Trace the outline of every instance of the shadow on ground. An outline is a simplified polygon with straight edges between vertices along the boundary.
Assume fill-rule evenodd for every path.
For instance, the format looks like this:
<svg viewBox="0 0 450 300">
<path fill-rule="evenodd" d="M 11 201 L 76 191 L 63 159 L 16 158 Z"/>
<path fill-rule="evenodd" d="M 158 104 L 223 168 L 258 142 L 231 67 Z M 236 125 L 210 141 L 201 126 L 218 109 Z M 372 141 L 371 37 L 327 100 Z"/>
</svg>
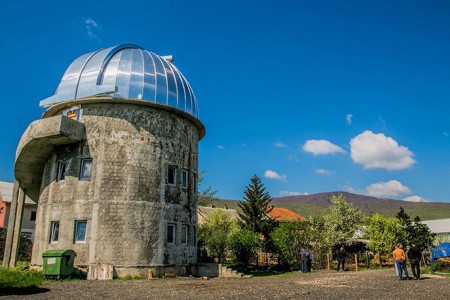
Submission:
<svg viewBox="0 0 450 300">
<path fill-rule="evenodd" d="M 50 289 L 46 288 L 33 287 L 29 287 L 27 288 L 10 288 L 2 289 L 0 292 L 0 296 L 23 295 L 30 295 L 46 293 L 50 291 Z"/>
</svg>

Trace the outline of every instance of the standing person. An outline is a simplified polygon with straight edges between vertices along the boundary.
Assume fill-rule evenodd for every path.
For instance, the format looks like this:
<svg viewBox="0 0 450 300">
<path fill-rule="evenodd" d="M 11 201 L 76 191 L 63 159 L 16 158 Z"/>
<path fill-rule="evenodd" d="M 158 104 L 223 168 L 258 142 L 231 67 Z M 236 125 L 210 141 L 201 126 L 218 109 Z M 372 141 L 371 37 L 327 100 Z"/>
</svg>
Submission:
<svg viewBox="0 0 450 300">
<path fill-rule="evenodd" d="M 394 259 L 396 262 L 399 272 L 399 279 L 403 280 L 402 274 L 404 270 L 404 272 L 407 280 L 408 279 L 409 281 L 409 276 L 408 271 L 406 267 L 406 255 L 404 251 L 403 250 L 403 245 L 401 244 L 399 244 L 397 249 L 393 251 L 393 255 Z"/>
<path fill-rule="evenodd" d="M 306 250 L 305 254 L 306 256 L 306 260 L 307 272 L 311 272 L 312 260 L 313 256 L 311 251 L 309 247 L 307 247 Z"/>
<path fill-rule="evenodd" d="M 397 278 L 400 279 L 401 279 L 399 273 L 399 271 L 396 260 L 394 255 L 393 254 L 394 266 Z M 398 248 L 398 245 L 395 245 L 394 253 Z M 379 253 L 378 255 L 380 255 Z"/>
<path fill-rule="evenodd" d="M 337 259 L 338 263 L 337 270 L 338 271 L 340 270 L 340 266 L 342 263 L 342 271 L 345 271 L 345 267 L 344 269 L 346 254 L 345 249 L 342 245 L 339 250 L 337 252 Z"/>
<path fill-rule="evenodd" d="M 300 253 L 301 263 L 301 268 L 303 273 L 306 273 L 307 271 L 307 263 L 306 252 L 303 248 Z"/>
<path fill-rule="evenodd" d="M 411 266 L 412 272 L 415 279 L 415 280 L 419 280 L 420 278 L 420 260 L 422 255 L 420 250 L 416 245 L 415 243 L 411 243 L 411 248 L 407 251 L 407 255 L 409 259 Z"/>
</svg>

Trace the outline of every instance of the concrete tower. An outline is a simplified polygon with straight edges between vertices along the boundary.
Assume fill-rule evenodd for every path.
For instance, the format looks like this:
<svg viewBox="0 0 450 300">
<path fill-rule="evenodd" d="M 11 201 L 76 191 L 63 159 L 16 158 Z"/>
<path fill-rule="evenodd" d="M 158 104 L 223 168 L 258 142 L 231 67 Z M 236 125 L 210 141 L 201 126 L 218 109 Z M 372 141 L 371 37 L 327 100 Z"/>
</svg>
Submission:
<svg viewBox="0 0 450 300">
<path fill-rule="evenodd" d="M 73 249 L 77 254 L 75 265 L 88 268 L 91 264 L 111 264 L 117 276 L 146 274 L 150 268 L 154 275 L 169 271 L 184 275 L 196 261 L 198 142 L 205 134 L 205 128 L 199 120 L 196 99 L 188 82 L 168 57 L 162 57 L 134 45 L 120 45 L 80 56 L 67 69 L 54 96 L 41 101 L 40 105 L 47 108 L 41 120 L 32 122 L 21 138 L 16 154 L 15 173 L 15 196 L 19 207 L 24 194 L 38 202 L 32 265 L 42 266 L 42 252 L 52 249 Z"/>
</svg>

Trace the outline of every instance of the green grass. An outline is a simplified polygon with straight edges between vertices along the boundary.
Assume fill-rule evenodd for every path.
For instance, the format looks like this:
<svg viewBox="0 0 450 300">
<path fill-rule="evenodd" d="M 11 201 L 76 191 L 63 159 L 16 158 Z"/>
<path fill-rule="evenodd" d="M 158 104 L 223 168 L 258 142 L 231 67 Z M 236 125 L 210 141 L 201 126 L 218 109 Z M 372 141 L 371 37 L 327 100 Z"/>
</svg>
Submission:
<svg viewBox="0 0 450 300">
<path fill-rule="evenodd" d="M 19 288 L 36 287 L 40 286 L 44 282 L 44 278 L 41 272 L 33 270 L 23 270 L 19 268 L 0 268 L 0 289 L 13 288 Z"/>
</svg>

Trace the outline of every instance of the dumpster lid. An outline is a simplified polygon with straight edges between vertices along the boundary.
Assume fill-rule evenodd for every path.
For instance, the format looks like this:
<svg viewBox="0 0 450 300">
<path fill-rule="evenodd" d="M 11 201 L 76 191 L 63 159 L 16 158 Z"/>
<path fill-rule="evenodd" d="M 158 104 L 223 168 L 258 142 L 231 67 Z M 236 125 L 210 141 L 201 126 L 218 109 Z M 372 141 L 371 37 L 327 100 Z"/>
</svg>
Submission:
<svg viewBox="0 0 450 300">
<path fill-rule="evenodd" d="M 49 250 L 45 251 L 42 255 L 44 257 L 60 257 L 66 255 L 71 255 L 75 256 L 76 254 L 73 250 L 67 249 L 60 249 L 56 250 Z"/>
</svg>

